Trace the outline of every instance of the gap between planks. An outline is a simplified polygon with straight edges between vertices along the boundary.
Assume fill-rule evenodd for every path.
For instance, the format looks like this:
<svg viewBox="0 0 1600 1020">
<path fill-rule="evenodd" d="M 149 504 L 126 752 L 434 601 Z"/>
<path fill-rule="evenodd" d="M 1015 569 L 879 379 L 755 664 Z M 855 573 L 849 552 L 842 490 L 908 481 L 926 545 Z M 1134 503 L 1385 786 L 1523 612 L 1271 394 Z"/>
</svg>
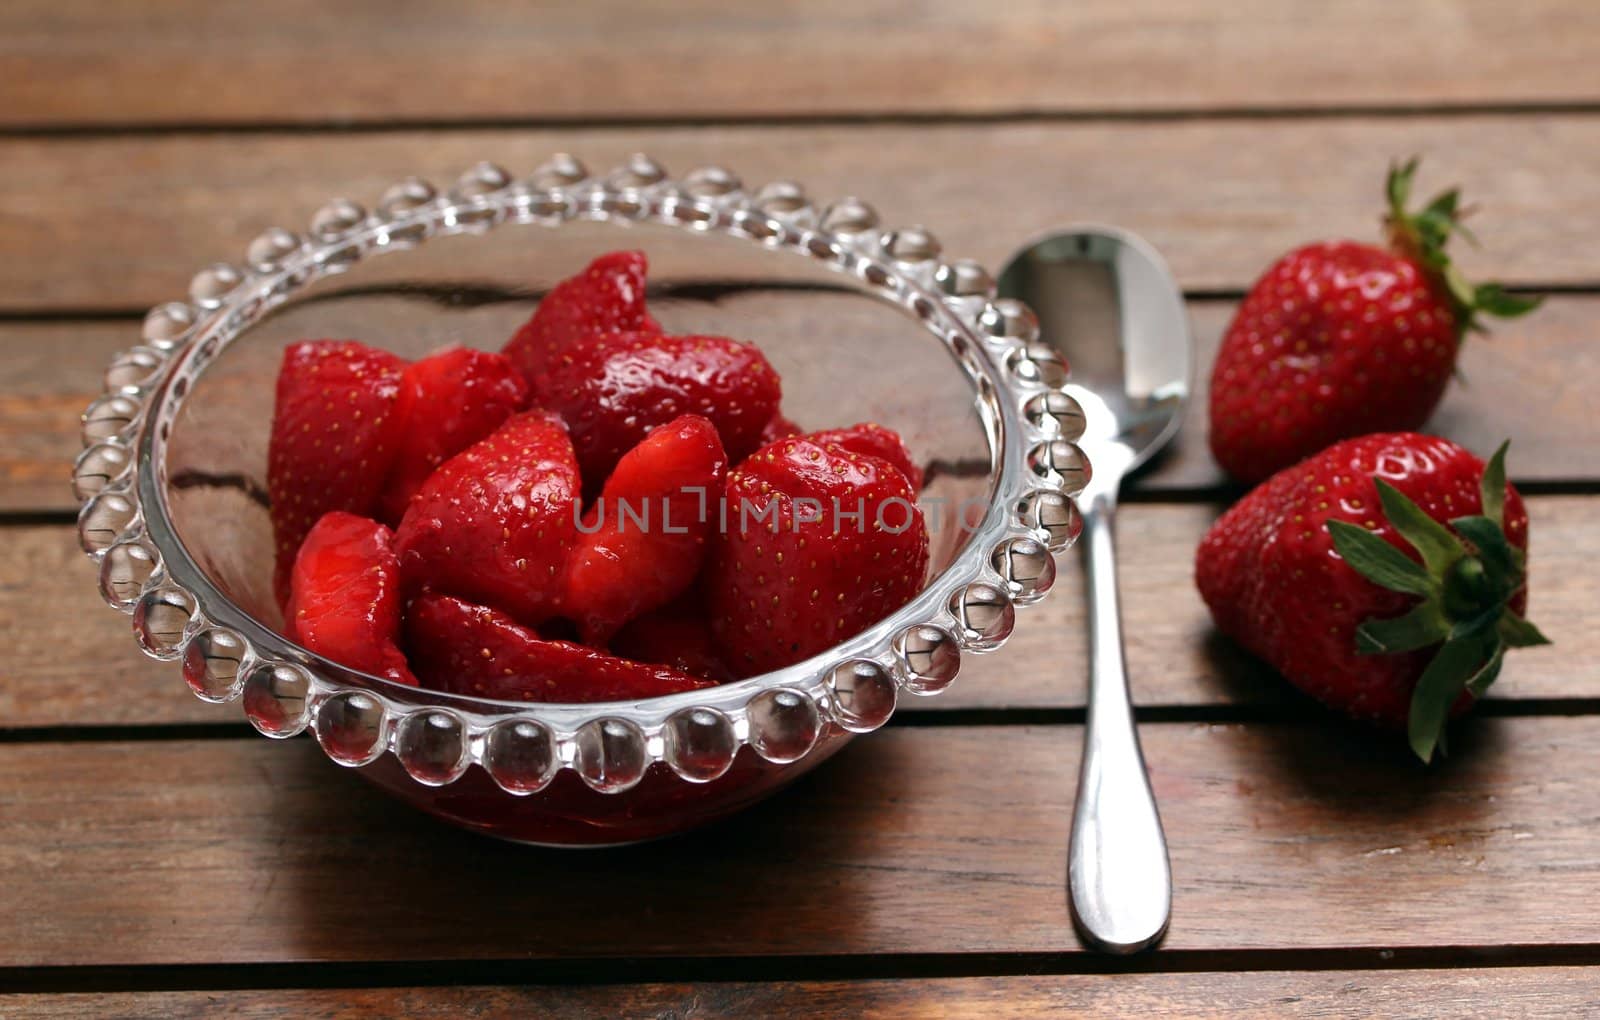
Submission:
<svg viewBox="0 0 1600 1020">
<path fill-rule="evenodd" d="M 258 136 L 375 135 L 421 132 L 444 134 L 475 131 L 496 132 L 583 129 L 588 131 L 679 130 L 764 127 L 889 127 L 994 126 L 1040 124 L 1155 124 L 1203 121 L 1250 122 L 1365 119 L 1386 120 L 1521 116 L 1592 116 L 1600 114 L 1600 101 L 1566 101 L 1426 103 L 1385 102 L 1331 106 L 1221 106 L 1191 109 L 1168 107 L 1142 109 L 1036 110 L 1018 108 L 971 112 L 892 110 L 871 113 L 833 112 L 694 116 L 561 116 L 425 118 L 367 118 L 326 121 L 295 121 L 289 120 L 76 122 L 38 125 L 0 125 L 0 140 L 103 139 L 233 135 Z"/>
</svg>

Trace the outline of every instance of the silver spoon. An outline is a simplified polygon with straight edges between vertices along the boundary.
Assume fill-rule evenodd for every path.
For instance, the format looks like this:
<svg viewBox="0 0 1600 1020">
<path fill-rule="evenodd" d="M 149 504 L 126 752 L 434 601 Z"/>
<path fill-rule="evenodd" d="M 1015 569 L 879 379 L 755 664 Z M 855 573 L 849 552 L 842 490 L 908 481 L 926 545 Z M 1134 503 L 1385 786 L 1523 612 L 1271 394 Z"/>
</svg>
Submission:
<svg viewBox="0 0 1600 1020">
<path fill-rule="evenodd" d="M 1154 944 L 1164 935 L 1170 914 L 1171 878 L 1166 844 L 1135 729 L 1124 655 L 1115 567 L 1113 520 L 1122 476 L 1146 463 L 1176 432 L 1192 385 L 1192 344 L 1182 295 L 1161 257 L 1142 239 L 1114 228 L 1087 227 L 1050 234 L 1023 249 L 1008 262 L 998 282 L 1001 294 L 1025 301 L 1040 317 L 1042 338 L 1064 354 L 1073 375 L 1069 391 L 1085 409 L 1086 429 L 1080 443 L 1091 464 L 1091 480 L 1077 501 L 1083 517 L 1091 647 L 1087 726 L 1069 853 L 1068 883 L 1074 919 L 1086 944 L 1101 951 L 1130 954 Z"/>
</svg>

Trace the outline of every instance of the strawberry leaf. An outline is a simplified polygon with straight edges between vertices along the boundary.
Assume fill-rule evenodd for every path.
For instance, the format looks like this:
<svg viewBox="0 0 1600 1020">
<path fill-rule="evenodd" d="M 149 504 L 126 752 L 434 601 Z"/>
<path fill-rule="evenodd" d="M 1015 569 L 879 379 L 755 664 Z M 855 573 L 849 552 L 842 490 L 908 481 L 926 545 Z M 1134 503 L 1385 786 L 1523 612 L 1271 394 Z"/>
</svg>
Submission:
<svg viewBox="0 0 1600 1020">
<path fill-rule="evenodd" d="M 1550 640 L 1540 632 L 1534 624 L 1508 610 L 1500 619 L 1497 626 L 1497 633 L 1504 644 L 1512 648 L 1527 647 L 1551 644 Z"/>
<path fill-rule="evenodd" d="M 1329 519 L 1326 524 L 1336 551 L 1359 574 L 1382 587 L 1398 592 L 1426 596 L 1436 591 L 1437 585 L 1427 570 L 1388 542 L 1362 527 L 1343 521 Z"/>
<path fill-rule="evenodd" d="M 1428 573 L 1438 577 L 1456 560 L 1466 554 L 1459 541 L 1445 526 L 1428 515 L 1410 499 L 1389 483 L 1380 478 L 1374 478 L 1385 516 L 1395 528 L 1420 554 Z"/>
<path fill-rule="evenodd" d="M 1442 645 L 1426 667 L 1413 692 L 1408 721 L 1408 737 L 1411 748 L 1424 763 L 1431 762 L 1435 748 L 1439 744 L 1451 708 L 1468 683 L 1482 672 L 1486 660 L 1492 658 L 1481 639 L 1474 637 L 1453 637 Z"/>
<path fill-rule="evenodd" d="M 1386 193 L 1391 209 L 1397 214 L 1403 214 L 1409 200 L 1412 183 L 1419 164 L 1419 157 L 1413 157 L 1404 163 L 1392 162 L 1386 181 Z"/>
<path fill-rule="evenodd" d="M 1476 698 L 1482 697 L 1500 673 L 1503 664 L 1505 648 L 1504 643 L 1496 643 L 1493 651 L 1487 663 L 1467 681 L 1465 688 Z"/>
<path fill-rule="evenodd" d="M 1480 483 L 1482 514 L 1499 526 L 1503 526 L 1504 506 L 1506 487 L 1505 460 L 1510 442 L 1508 438 L 1499 446 L 1486 465 Z"/>
<path fill-rule="evenodd" d="M 1541 305 L 1543 299 L 1538 297 L 1525 297 L 1508 293 L 1501 284 L 1487 283 L 1476 287 L 1473 292 L 1472 307 L 1477 311 L 1499 318 L 1515 318 L 1529 313 Z"/>
<path fill-rule="evenodd" d="M 1356 631 L 1358 653 L 1366 654 L 1385 654 L 1416 650 L 1441 642 L 1450 635 L 1451 626 L 1438 599 L 1430 599 L 1416 606 L 1409 612 L 1399 617 L 1365 621 Z"/>
<path fill-rule="evenodd" d="M 1391 245 L 1398 253 L 1422 267 L 1449 295 L 1454 315 L 1458 341 L 1469 331 L 1482 331 L 1479 315 L 1508 318 L 1526 314 L 1539 304 L 1538 299 L 1509 295 L 1502 285 L 1491 283 L 1475 286 L 1453 265 L 1446 248 L 1452 236 L 1461 235 L 1474 245 L 1477 241 L 1461 222 L 1463 215 L 1459 189 L 1452 188 L 1435 197 L 1419 211 L 1412 213 L 1407 208 L 1419 160 L 1414 158 L 1403 163 L 1391 163 L 1386 183 L 1386 194 L 1389 206 L 1386 225 Z"/>
</svg>

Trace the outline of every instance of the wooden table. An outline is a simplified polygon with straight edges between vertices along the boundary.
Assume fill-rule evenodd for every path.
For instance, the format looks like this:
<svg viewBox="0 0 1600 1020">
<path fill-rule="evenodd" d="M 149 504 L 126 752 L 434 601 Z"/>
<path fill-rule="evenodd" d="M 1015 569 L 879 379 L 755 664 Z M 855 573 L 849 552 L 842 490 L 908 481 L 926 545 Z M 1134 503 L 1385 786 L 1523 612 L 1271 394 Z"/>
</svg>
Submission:
<svg viewBox="0 0 1600 1020">
<path fill-rule="evenodd" d="M 1600 1004 L 1600 699 L 1600 636 L 1592 617 L 1600 559 L 1596 325 L 1600 309 L 1600 6 L 1578 0 L 1441 3 L 1107 0 L 871 5 L 835 0 L 783 7 L 535 10 L 505 3 L 73 3 L 9 0 L 0 19 L 0 876 L 0 1015 L 402 1014 L 883 1015 L 1588 1014 Z M 185 691 L 173 668 L 140 659 L 121 616 L 103 609 L 74 540 L 65 468 L 76 448 L 76 419 L 110 354 L 135 342 L 141 310 L 183 292 L 190 272 L 340 192 L 370 199 L 407 172 L 445 180 L 482 157 L 523 173 L 557 149 L 603 167 L 644 149 L 675 170 L 718 161 L 755 182 L 795 174 L 819 195 L 864 194 L 893 222 L 926 221 L 951 251 L 997 265 L 1021 238 L 1088 217 L 1139 230 L 1167 254 L 1189 295 L 1204 364 L 1250 279 L 1278 252 L 1318 236 L 1376 236 L 1380 173 L 1390 157 L 1424 153 L 1424 185 L 1464 184 L 1485 246 L 1460 252 L 1468 271 L 1552 295 L 1541 313 L 1471 341 L 1435 429 L 1486 453 L 1504 435 L 1533 519 L 1533 614 L 1556 646 L 1521 652 L 1436 768 L 1318 711 L 1214 636 L 1189 580 L 1192 546 L 1227 497 L 1194 415 L 1173 458 L 1143 482 L 1121 520 L 1129 652 L 1147 754 L 1170 839 L 1176 891 L 1171 932 L 1160 952 L 1121 962 L 1083 952 L 1064 900 L 1064 857 L 1083 713 L 1082 590 L 1075 570 L 1000 655 L 977 661 L 945 697 L 913 706 L 781 798 L 701 834 L 635 849 L 577 854 L 529 851 L 450 830 L 396 805 L 326 761 L 310 740 L 275 745 Z"/>
</svg>

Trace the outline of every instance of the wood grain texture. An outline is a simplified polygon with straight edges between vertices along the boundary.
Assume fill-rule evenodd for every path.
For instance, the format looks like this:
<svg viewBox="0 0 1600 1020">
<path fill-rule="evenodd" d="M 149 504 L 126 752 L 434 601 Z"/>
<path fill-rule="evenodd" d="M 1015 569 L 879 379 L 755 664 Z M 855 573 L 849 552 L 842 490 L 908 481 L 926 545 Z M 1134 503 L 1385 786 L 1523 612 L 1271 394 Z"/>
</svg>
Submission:
<svg viewBox="0 0 1600 1020">
<path fill-rule="evenodd" d="M 328 6 L 305 0 L 274 4 L 179 2 L 156 6 L 23 0 L 5 5 L 0 27 L 9 65 L 0 90 L 1 125 L 391 122 L 395 120 L 766 117 L 792 115 L 1308 108 L 1592 101 L 1600 96 L 1586 44 L 1600 28 L 1592 6 L 1570 0 L 1537 0 L 1513 8 L 1488 0 L 1435 4 L 1419 11 L 1371 0 L 1335 4 L 1153 0 L 1059 4 L 1036 0 L 990 7 L 952 1 L 868 5 L 831 0 L 802 6 L 760 5 L 735 11 L 705 0 L 666 7 L 614 0 L 586 5 L 413 2 L 399 9 L 376 0 Z"/>
<path fill-rule="evenodd" d="M 599 170 L 643 149 L 679 173 L 706 162 L 723 162 L 752 184 L 797 177 L 822 201 L 854 193 L 878 204 L 887 224 L 927 223 L 952 256 L 974 256 L 996 269 L 1014 247 L 1042 230 L 1084 220 L 1111 222 L 1142 233 L 1167 255 L 1186 289 L 1243 289 L 1274 257 L 1323 236 L 1378 237 L 1383 169 L 1394 157 L 1421 152 L 1427 159 L 1420 191 L 1458 182 L 1480 211 L 1474 221 L 1485 247 L 1459 252 L 1465 271 L 1521 284 L 1593 284 L 1600 259 L 1600 237 L 1575 210 L 1600 206 L 1600 180 L 1577 155 L 1600 148 L 1600 118 L 1565 116 L 1283 120 L 581 129 L 333 134 L 232 134 L 52 139 L 14 138 L 0 142 L 0 207 L 26 211 L 0 220 L 0 310 L 141 308 L 184 295 L 191 275 L 217 259 L 240 259 L 250 239 L 268 225 L 302 226 L 322 203 L 341 194 L 372 203 L 391 182 L 411 173 L 446 182 L 478 160 L 490 159 L 524 175 L 557 150 L 570 150 Z"/>
<path fill-rule="evenodd" d="M 1600 974 L 1585 967 L 1501 967 L 1491 970 L 1289 970 L 1184 974 L 1106 974 L 947 978 L 837 982 L 735 982 L 578 986 L 463 986 L 459 988 L 319 988 L 265 991 L 178 991 L 108 994 L 35 994 L 0 997 L 0 1014 L 44 1018 L 92 1015 L 160 1015 L 176 1020 L 231 1016 L 246 1020 L 296 1020 L 313 1015 L 324 1020 L 359 1020 L 376 1015 L 427 1020 L 437 1017 L 655 1017 L 661 1020 L 764 1017 L 768 1020 L 808 1020 L 812 1017 L 857 1017 L 861 1020 L 956 1020 L 963 1017 L 1022 1020 L 1038 1017 L 1157 1017 L 1222 1020 L 1244 1017 L 1459 1017 L 1478 1014 L 1563 1018 L 1600 1011 Z"/>
<path fill-rule="evenodd" d="M 1600 480 L 1600 433 L 1591 418 L 1590 399 L 1600 386 L 1600 365 L 1591 354 L 1600 332 L 1600 297 L 1556 296 L 1533 317 L 1502 325 L 1490 338 L 1471 337 L 1462 351 L 1459 378 L 1428 428 L 1485 454 L 1508 436 L 1515 443 L 1510 465 L 1517 480 Z M 115 353 L 137 342 L 136 323 L 83 321 L 71 323 L 0 323 L 0 512 L 68 511 L 77 508 L 66 481 L 71 461 L 79 450 L 78 415 L 99 390 L 102 371 Z M 1236 304 L 1203 300 L 1189 305 L 1201 371 L 1184 426 L 1168 455 L 1134 484 L 1161 491 L 1213 487 L 1226 481 L 1209 454 L 1206 436 L 1207 371 Z"/>
<path fill-rule="evenodd" d="M 1403 1015 L 1421 1020 L 1489 1014 L 1559 1020 L 1600 1011 L 1600 973 L 1582 966 L 1477 970 L 1210 972 L 1175 974 L 1114 974 L 839 981 L 722 982 L 593 986 L 495 986 L 169 992 L 102 994 L 0 995 L 0 1014 L 59 1019 L 93 1016 L 160 1016 L 175 1020 L 232 1017 L 242 1020 L 361 1020 L 374 1016 L 402 1016 L 422 1020 L 467 1016 L 577 1018 L 598 1016 L 695 1020 L 731 1017 L 801 1020 L 822 1016 L 882 1020 L 955 1020 L 979 1016 L 996 1020 L 1092 1016 L 1216 1020 L 1262 1017 L 1342 1018 Z"/>
<path fill-rule="evenodd" d="M 1065 849 L 1075 778 L 1075 726 L 892 729 L 860 741 L 776 800 L 697 835 L 621 850 L 569 853 L 512 846 L 443 827 L 386 798 L 326 759 L 310 741 L 224 740 L 0 745 L 0 796 L 7 828 L 0 855 L 9 893 L 0 902 L 0 966 L 308 961 L 502 960 L 1077 951 L 1064 896 Z M 1582 718 L 1474 719 L 1452 743 L 1456 756 L 1432 770 L 1337 726 L 1160 724 L 1144 727 L 1143 742 L 1170 843 L 1176 895 L 1168 949 L 1481 947 L 1592 942 L 1600 865 L 1592 851 L 1600 789 L 1575 763 L 1590 753 L 1593 722 Z"/>
<path fill-rule="evenodd" d="M 0 727 L 18 727 L 239 721 L 238 708 L 207 705 L 192 698 L 173 664 L 152 662 L 137 652 L 127 618 L 101 605 L 91 568 L 78 550 L 72 529 L 61 526 L 6 527 L 0 559 L 0 633 L 15 635 L 0 653 Z M 1193 550 L 1217 511 L 1210 505 L 1129 504 L 1118 518 L 1127 652 L 1136 701 L 1146 707 L 1282 704 L 1320 714 L 1267 670 L 1215 634 L 1191 581 Z M 1521 650 L 1512 655 L 1492 694 L 1498 699 L 1595 697 L 1593 678 L 1575 664 L 1600 661 L 1600 634 L 1590 620 L 1600 553 L 1591 497 L 1532 498 L 1531 613 L 1555 646 Z M 1017 630 L 1005 648 L 994 654 L 966 657 L 959 680 L 940 697 L 902 704 L 908 710 L 1082 707 L 1085 693 L 1084 594 L 1076 562 L 1063 558 L 1061 579 L 1049 598 L 1019 613 Z"/>
</svg>

